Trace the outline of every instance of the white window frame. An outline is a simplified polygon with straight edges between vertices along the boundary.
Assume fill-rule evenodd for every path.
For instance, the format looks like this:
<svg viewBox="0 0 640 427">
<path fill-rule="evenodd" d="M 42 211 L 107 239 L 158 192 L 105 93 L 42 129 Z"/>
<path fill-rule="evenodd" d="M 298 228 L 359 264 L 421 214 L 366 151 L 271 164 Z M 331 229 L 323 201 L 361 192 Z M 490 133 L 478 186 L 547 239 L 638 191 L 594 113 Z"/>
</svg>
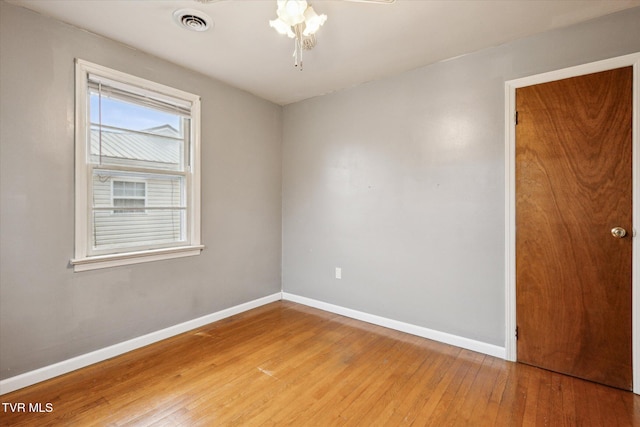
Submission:
<svg viewBox="0 0 640 427">
<path fill-rule="evenodd" d="M 75 93 L 75 256 L 70 262 L 76 272 L 198 255 L 204 247 L 201 243 L 200 226 L 200 97 L 196 95 L 82 60 L 76 58 Z M 91 219 L 92 166 L 89 161 L 88 140 L 90 124 L 88 112 L 88 83 L 89 75 L 96 76 L 135 87 L 141 92 L 183 101 L 190 106 L 191 115 L 190 140 L 187 149 L 188 160 L 184 176 L 186 183 L 186 215 L 187 219 L 185 243 L 169 247 L 141 249 L 129 252 L 120 252 L 92 254 L 89 234 Z"/>
</svg>

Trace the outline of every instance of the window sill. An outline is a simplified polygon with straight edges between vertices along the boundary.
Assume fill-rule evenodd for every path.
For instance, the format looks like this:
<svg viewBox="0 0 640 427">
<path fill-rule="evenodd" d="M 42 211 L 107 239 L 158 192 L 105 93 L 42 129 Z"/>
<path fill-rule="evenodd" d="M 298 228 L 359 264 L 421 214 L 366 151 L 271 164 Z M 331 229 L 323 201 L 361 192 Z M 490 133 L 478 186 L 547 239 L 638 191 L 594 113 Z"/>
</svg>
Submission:
<svg viewBox="0 0 640 427">
<path fill-rule="evenodd" d="M 79 258 L 70 260 L 70 264 L 73 265 L 74 272 L 79 272 L 98 269 L 128 265 L 169 259 L 199 255 L 204 248 L 203 244 L 202 245 L 190 246 L 170 248 L 133 252 Z"/>
</svg>

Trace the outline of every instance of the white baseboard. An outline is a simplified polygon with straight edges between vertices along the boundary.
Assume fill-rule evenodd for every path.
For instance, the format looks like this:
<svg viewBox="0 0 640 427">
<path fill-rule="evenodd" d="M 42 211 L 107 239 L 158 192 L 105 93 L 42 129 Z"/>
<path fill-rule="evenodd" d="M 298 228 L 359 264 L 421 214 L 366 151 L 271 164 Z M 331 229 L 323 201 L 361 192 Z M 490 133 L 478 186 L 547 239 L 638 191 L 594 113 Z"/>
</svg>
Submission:
<svg viewBox="0 0 640 427">
<path fill-rule="evenodd" d="M 282 292 L 282 299 L 298 303 L 366 322 L 444 343 L 500 358 L 505 359 L 506 355 L 505 348 L 490 344 L 414 325 L 351 309 L 308 298 L 285 292 Z"/>
<path fill-rule="evenodd" d="M 120 343 L 85 354 L 9 378 L 0 381 L 0 395 L 8 393 L 70 372 L 114 357 L 145 346 L 188 331 L 272 302 L 282 300 L 282 294 L 279 292 L 274 294 L 238 305 L 148 334 Z"/>
</svg>

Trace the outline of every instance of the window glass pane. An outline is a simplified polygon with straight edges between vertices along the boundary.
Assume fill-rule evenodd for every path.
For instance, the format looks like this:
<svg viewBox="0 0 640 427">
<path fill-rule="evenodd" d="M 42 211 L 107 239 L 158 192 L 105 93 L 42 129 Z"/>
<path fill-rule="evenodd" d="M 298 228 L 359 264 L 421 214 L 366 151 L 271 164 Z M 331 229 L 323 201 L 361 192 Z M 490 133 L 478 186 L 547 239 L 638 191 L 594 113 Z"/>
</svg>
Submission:
<svg viewBox="0 0 640 427">
<path fill-rule="evenodd" d="M 113 207 L 123 207 L 129 209 L 114 209 L 113 213 L 117 214 L 134 213 L 138 213 L 142 214 L 146 213 L 145 208 L 145 199 L 135 199 L 117 198 L 113 198 Z"/>
<path fill-rule="evenodd" d="M 186 207 L 186 186 L 184 178 L 178 175 L 172 175 L 141 173 L 98 169 L 94 169 L 92 182 L 93 182 L 92 208 L 103 209 L 116 207 L 115 200 L 122 199 L 138 199 L 144 202 L 144 207 L 160 208 L 167 207 Z"/>
<path fill-rule="evenodd" d="M 100 94 L 97 90 L 90 89 L 90 119 L 92 124 L 101 124 L 106 127 L 114 127 L 147 132 L 160 135 L 179 137 L 183 137 L 181 120 L 183 116 L 179 113 L 173 114 L 157 110 L 153 108 L 114 98 L 105 93 Z"/>
<path fill-rule="evenodd" d="M 145 207 L 145 203 L 144 199 L 133 199 L 119 198 L 115 198 L 114 197 L 113 202 L 114 207 L 124 207 L 143 208 Z"/>
<path fill-rule="evenodd" d="M 145 183 L 141 183 L 137 182 L 132 184 L 134 184 L 133 192 L 133 196 L 140 197 L 144 197 L 145 195 Z"/>
<path fill-rule="evenodd" d="M 144 209 L 146 205 L 145 190 L 146 186 L 146 182 L 142 182 L 120 181 L 113 177 L 113 207 L 127 207 L 131 209 L 114 209 L 113 214 L 138 213 L 146 213 Z M 124 179 L 132 177 L 126 176 L 121 171 L 120 175 L 122 175 Z"/>
<path fill-rule="evenodd" d="M 180 114 L 172 114 L 145 106 L 110 98 L 91 89 L 90 94 L 90 161 L 97 164 L 110 165 L 119 165 L 167 170 L 184 170 L 184 159 L 185 124 L 189 122 Z"/>
<path fill-rule="evenodd" d="M 185 181 L 182 176 L 159 174 L 137 173 L 121 171 L 94 169 L 93 180 L 93 202 L 91 228 L 93 250 L 109 250 L 119 248 L 126 250 L 140 246 L 149 248 L 168 246 L 185 242 L 186 230 Z"/>
<path fill-rule="evenodd" d="M 124 193 L 124 191 L 125 181 L 114 181 L 113 184 L 114 193 L 116 193 L 120 195 Z"/>
<path fill-rule="evenodd" d="M 109 210 L 94 211 L 92 219 L 92 241 L 94 250 L 103 250 L 117 248 L 125 250 L 135 247 L 143 246 L 148 248 L 167 246 L 172 246 L 177 243 L 184 242 L 186 233 L 185 226 L 185 210 L 179 209 L 158 209 L 156 210 L 146 210 L 144 214 L 136 213 L 124 213 L 114 214 Z"/>
</svg>

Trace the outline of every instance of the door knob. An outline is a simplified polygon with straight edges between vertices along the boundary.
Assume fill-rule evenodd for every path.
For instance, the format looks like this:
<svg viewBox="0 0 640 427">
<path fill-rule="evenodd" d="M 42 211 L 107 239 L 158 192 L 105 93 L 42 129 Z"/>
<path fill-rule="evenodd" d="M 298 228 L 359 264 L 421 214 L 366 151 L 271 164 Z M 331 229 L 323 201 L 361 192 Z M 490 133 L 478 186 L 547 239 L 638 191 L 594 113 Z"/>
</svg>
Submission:
<svg viewBox="0 0 640 427">
<path fill-rule="evenodd" d="M 615 227 L 611 229 L 611 233 L 613 237 L 618 238 L 622 238 L 626 236 L 627 235 L 627 231 L 624 228 L 620 227 Z"/>
</svg>

